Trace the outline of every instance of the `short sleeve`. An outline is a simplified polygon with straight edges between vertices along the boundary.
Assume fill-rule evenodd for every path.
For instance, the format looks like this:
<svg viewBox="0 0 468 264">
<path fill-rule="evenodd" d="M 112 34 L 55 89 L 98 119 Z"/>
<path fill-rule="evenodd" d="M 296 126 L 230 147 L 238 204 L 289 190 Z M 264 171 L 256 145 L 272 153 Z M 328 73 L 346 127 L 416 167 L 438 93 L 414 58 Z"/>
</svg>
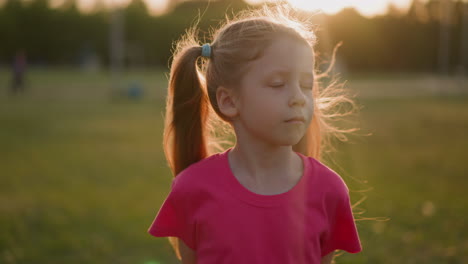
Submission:
<svg viewBox="0 0 468 264">
<path fill-rule="evenodd" d="M 187 201 L 189 201 L 188 193 L 186 192 L 176 184 L 176 178 L 174 178 L 172 184 L 170 192 L 161 206 L 153 222 L 149 228 L 148 233 L 156 237 L 177 237 L 183 240 L 191 249 L 195 250 L 196 247 L 195 242 L 194 225 L 189 212 L 190 207 Z"/>
<path fill-rule="evenodd" d="M 321 257 L 325 256 L 331 252 L 338 249 L 344 250 L 350 253 L 357 253 L 362 251 L 357 229 L 354 220 L 348 191 L 344 193 L 340 194 L 334 206 L 328 210 L 328 229 L 321 239 Z"/>
</svg>

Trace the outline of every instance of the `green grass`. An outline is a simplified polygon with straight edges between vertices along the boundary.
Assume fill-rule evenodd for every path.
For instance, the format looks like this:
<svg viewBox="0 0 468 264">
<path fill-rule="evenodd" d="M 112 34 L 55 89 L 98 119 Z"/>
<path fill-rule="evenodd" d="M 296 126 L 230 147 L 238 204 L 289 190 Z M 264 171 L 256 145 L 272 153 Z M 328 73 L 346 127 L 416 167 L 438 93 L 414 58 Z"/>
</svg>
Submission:
<svg viewBox="0 0 468 264">
<path fill-rule="evenodd" d="M 145 233 L 169 190 L 171 177 L 162 152 L 162 116 L 165 92 L 165 76 L 157 71 L 127 73 L 120 77 L 120 89 L 136 79 L 144 86 L 145 97 L 139 101 L 124 99 L 110 99 L 110 82 L 105 74 L 81 73 L 71 70 L 35 71 L 28 76 L 29 90 L 23 96 L 9 97 L 6 92 L 7 73 L 0 71 L 0 121 L 0 263 L 177 263 L 167 238 L 155 238 Z M 359 103 L 364 106 L 359 116 L 363 134 L 372 132 L 371 136 L 353 136 L 350 143 L 337 144 L 339 152 L 333 154 L 334 162 L 327 160 L 327 164 L 342 175 L 351 190 L 352 201 L 356 202 L 364 195 L 367 199 L 354 210 L 366 211 L 355 218 L 390 218 L 386 221 L 369 220 L 357 222 L 364 252 L 357 254 L 345 254 L 337 258 L 337 263 L 468 263 L 468 226 L 464 223 L 468 213 L 466 188 L 468 167 L 465 152 L 468 147 L 468 97 L 458 97 L 412 96 L 414 97 L 358 98 Z M 371 188 L 365 192 L 357 191 Z"/>
<path fill-rule="evenodd" d="M 362 217 L 388 217 L 390 221 L 358 221 L 358 227 L 363 237 L 364 251 L 360 256 L 343 257 L 343 263 L 466 263 L 468 254 L 468 229 L 465 223 L 468 211 L 466 188 L 468 182 L 466 158 L 468 123 L 468 97 L 428 97 L 424 98 L 378 99 L 361 101 L 365 106 L 361 113 L 362 125 L 365 131 L 373 133 L 369 137 L 354 138 L 353 143 L 342 146 L 337 161 L 344 170 L 338 169 L 351 188 L 351 194 L 354 202 L 364 195 L 368 198 L 359 208 L 367 210 Z M 356 192 L 370 187 L 372 190 L 362 193 Z M 358 183 L 367 180 L 367 184 Z"/>
</svg>

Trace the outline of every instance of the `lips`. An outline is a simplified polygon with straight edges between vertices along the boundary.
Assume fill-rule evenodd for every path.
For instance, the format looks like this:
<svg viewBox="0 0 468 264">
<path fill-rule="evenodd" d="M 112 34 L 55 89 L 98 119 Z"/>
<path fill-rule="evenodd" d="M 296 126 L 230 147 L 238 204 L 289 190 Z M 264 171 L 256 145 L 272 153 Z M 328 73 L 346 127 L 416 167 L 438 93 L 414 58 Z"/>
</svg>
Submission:
<svg viewBox="0 0 468 264">
<path fill-rule="evenodd" d="M 305 121 L 304 117 L 296 117 L 286 120 L 286 122 L 305 122 Z"/>
</svg>

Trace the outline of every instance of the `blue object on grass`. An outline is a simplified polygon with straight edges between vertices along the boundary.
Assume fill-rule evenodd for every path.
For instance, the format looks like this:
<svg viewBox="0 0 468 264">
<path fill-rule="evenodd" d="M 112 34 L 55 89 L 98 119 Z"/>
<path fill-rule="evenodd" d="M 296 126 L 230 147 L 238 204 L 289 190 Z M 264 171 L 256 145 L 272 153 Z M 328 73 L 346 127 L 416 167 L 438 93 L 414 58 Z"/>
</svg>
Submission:
<svg viewBox="0 0 468 264">
<path fill-rule="evenodd" d="M 127 92 L 128 97 L 132 98 L 133 99 L 140 99 L 143 95 L 143 88 L 140 82 L 134 81 L 130 83 L 128 87 Z"/>
</svg>

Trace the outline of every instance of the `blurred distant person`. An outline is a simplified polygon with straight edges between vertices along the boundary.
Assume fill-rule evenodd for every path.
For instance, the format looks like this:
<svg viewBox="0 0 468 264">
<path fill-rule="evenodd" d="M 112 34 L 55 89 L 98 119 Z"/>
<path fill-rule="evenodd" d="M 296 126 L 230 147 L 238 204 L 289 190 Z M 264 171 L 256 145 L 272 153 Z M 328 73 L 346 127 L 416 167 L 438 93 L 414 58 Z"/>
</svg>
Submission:
<svg viewBox="0 0 468 264">
<path fill-rule="evenodd" d="M 19 50 L 15 55 L 13 59 L 12 66 L 12 71 L 11 92 L 12 94 L 16 94 L 20 92 L 24 92 L 25 80 L 24 82 L 26 68 L 27 64 L 26 54 L 23 50 Z"/>
</svg>

